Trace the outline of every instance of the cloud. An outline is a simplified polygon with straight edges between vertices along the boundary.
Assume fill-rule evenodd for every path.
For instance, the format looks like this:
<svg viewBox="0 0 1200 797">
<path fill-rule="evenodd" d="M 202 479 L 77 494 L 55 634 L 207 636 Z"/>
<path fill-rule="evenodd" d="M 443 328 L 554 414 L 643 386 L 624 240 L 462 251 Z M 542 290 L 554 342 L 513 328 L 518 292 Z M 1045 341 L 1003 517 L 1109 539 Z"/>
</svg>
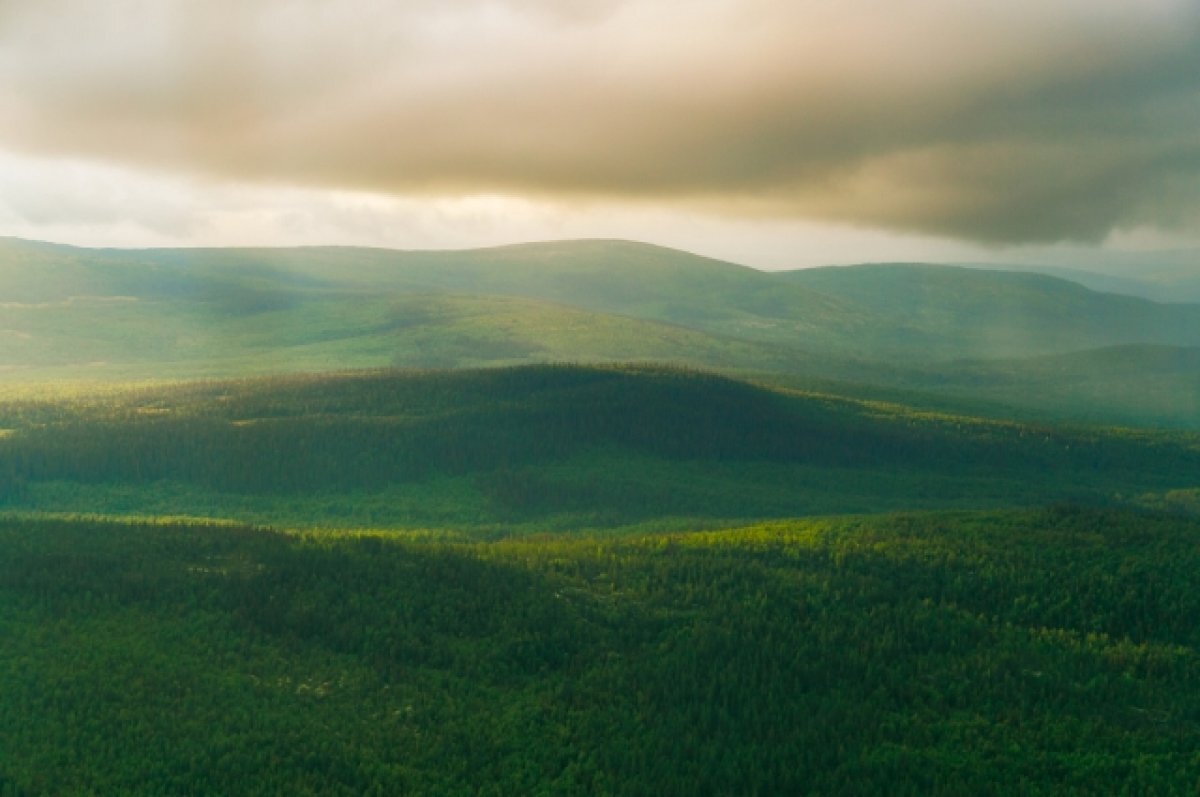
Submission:
<svg viewBox="0 0 1200 797">
<path fill-rule="evenodd" d="M 6 0 L 0 4 L 0 145 L 14 151 L 108 161 L 142 169 L 220 180 L 402 195 L 512 195 L 537 201 L 665 204 L 721 214 L 821 220 L 996 243 L 1102 239 L 1114 229 L 1154 226 L 1195 230 L 1200 221 L 1200 89 L 1200 8 L 1191 0 L 1058 0 L 966 3 L 959 0 L 624 0 L 294 1 L 280 0 Z"/>
<path fill-rule="evenodd" d="M 500 196 L 440 197 L 398 197 L 367 193 L 196 180 L 80 161 L 13 156 L 0 150 L 0 230 L 6 235 L 86 246 L 122 247 L 355 245 L 407 249 L 460 249 L 549 239 L 620 238 L 652 242 L 770 270 L 862 261 L 931 259 L 950 262 L 988 259 L 992 251 L 964 243 L 776 217 L 722 217 L 664 203 L 653 207 L 617 202 L 547 202 Z M 1126 242 L 1137 248 L 1192 247 L 1197 241 L 1165 239 L 1145 233 Z M 1031 263 L 1045 260 L 1042 252 L 1028 252 Z"/>
</svg>

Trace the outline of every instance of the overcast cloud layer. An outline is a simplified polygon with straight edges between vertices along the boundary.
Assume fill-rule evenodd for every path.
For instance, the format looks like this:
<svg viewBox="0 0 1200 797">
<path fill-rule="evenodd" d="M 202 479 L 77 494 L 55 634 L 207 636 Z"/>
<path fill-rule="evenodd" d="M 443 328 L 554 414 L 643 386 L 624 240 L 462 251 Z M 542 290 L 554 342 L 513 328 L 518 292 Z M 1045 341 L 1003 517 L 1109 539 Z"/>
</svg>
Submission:
<svg viewBox="0 0 1200 797">
<path fill-rule="evenodd" d="M 552 202 L 648 203 L 735 216 L 820 220 L 989 243 L 1100 241 L 1116 229 L 1200 230 L 1200 3 L 1195 0 L 622 0 L 252 0 L 0 0 L 0 148 L 10 153 L 107 162 L 121 168 L 197 180 L 369 192 L 397 197 L 505 195 Z"/>
</svg>

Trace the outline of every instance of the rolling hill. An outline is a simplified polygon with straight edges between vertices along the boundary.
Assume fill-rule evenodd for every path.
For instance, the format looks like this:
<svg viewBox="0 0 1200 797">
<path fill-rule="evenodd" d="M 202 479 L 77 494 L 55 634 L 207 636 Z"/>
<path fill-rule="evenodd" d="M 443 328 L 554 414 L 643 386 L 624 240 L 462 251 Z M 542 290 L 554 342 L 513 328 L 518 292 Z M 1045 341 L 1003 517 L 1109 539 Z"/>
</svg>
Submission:
<svg viewBox="0 0 1200 797">
<path fill-rule="evenodd" d="M 1097 291 L 1125 294 L 1162 302 L 1189 303 L 1200 302 L 1200 250 L 1178 250 L 1135 252 L 1093 252 L 1084 260 L 1072 260 L 1059 263 L 1012 265 L 1014 264 L 978 263 L 960 264 L 968 267 L 989 270 L 1027 271 L 1045 274 L 1073 281 Z"/>
<path fill-rule="evenodd" d="M 1200 414 L 1189 411 L 1196 392 L 1188 357 L 1123 357 L 1117 353 L 1146 346 L 1184 351 L 1200 345 L 1200 305 L 1167 304 L 1093 291 L 1068 281 L 1042 275 L 911 264 L 872 265 L 767 273 L 678 251 L 616 240 L 529 244 L 459 252 L 411 252 L 346 248 L 170 250 L 93 250 L 7 239 L 0 241 L 0 370 L 6 381 L 179 379 L 375 367 L 468 367 L 557 362 L 673 362 L 763 378 L 833 386 L 834 391 L 865 395 L 869 385 L 911 391 L 910 400 L 935 406 L 948 399 L 967 411 L 1039 412 L 1106 422 L 1196 426 Z M 1057 355 L 1061 371 L 1046 364 Z"/>
<path fill-rule="evenodd" d="M 1106 504 L 1200 486 L 1200 439 L 1190 435 L 1064 428 L 922 412 L 899 405 L 761 387 L 701 372 L 657 368 L 537 366 L 509 369 L 397 372 L 269 378 L 133 388 L 63 397 L 48 392 L 0 402 L 0 500 L 11 510 L 153 515 L 180 514 L 260 522 L 281 521 L 299 524 L 536 528 L 683 522 L 688 518 L 733 519 L 923 508 L 981 508 L 1069 501 Z"/>
<path fill-rule="evenodd" d="M 355 301 L 366 295 L 446 294 L 534 299 L 605 313 L 676 324 L 719 334 L 789 345 L 811 351 L 844 351 L 929 358 L 952 356 L 1016 356 L 1055 353 L 1122 344 L 1200 345 L 1200 306 L 1163 304 L 1090 291 L 1064 280 L 1035 275 L 904 264 L 847 267 L 768 273 L 659 247 L 618 241 L 584 241 L 530 244 L 460 252 L 409 252 L 339 248 L 252 250 L 85 250 L 9 241 L 2 248 L 0 276 L 9 288 L 8 310 L 57 302 L 164 303 L 185 302 L 211 315 L 230 318 L 283 311 L 316 301 Z"/>
<path fill-rule="evenodd" d="M 537 367 L 303 375 L 58 392 L 44 385 L 0 403 L 0 794 L 258 794 L 532 793 L 680 795 L 738 793 L 1007 795 L 1018 782 L 1027 793 L 1186 792 L 1196 778 L 1200 520 L 1142 508 L 1200 485 L 1200 438 L 1190 435 L 1055 427 L 922 412 L 894 404 L 767 388 L 681 369 Z"/>
<path fill-rule="evenodd" d="M 1095 292 L 1066 280 L 1039 274 L 974 270 L 923 264 L 881 264 L 799 270 L 782 275 L 810 289 L 852 303 L 874 320 L 873 336 L 866 341 L 870 350 L 898 354 L 924 352 L 927 359 L 958 357 L 1012 357 L 1058 354 L 1125 344 L 1200 345 L 1200 305 L 1167 305 L 1127 296 Z"/>
<path fill-rule="evenodd" d="M 1008 408 L 999 412 L 1010 415 L 1034 412 L 1046 419 L 1129 425 L 1152 425 L 1195 430 L 1200 428 L 1200 348 L 1144 345 L 1128 345 L 1089 350 L 1067 354 L 1004 360 L 965 360 L 895 376 L 893 384 L 927 392 L 935 390 L 939 396 L 977 402 L 985 397 Z"/>
</svg>

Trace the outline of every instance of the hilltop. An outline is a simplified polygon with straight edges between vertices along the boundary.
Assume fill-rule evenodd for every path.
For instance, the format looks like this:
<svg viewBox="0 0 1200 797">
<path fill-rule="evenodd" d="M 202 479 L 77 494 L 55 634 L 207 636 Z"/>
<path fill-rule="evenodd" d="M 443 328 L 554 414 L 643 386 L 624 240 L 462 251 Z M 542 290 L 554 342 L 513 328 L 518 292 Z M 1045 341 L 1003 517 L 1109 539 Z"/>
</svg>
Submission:
<svg viewBox="0 0 1200 797">
<path fill-rule="evenodd" d="M 0 239 L 0 278 L 5 286 L 0 333 L 0 367 L 9 381 L 180 379 L 376 367 L 470 367 L 559 362 L 672 362 L 731 373 L 837 385 L 835 391 L 857 393 L 861 386 L 898 388 L 931 405 L 950 398 L 969 412 L 995 405 L 1000 413 L 1038 412 L 1112 422 L 1195 426 L 1198 417 L 1187 409 L 1193 393 L 1184 355 L 1177 370 L 1166 373 L 1163 358 L 1120 366 L 1122 384 L 1154 383 L 1156 400 L 1142 407 L 1136 392 L 1101 389 L 1115 377 L 1104 352 L 1147 346 L 1184 351 L 1200 346 L 1200 305 L 1168 304 L 1090 290 L 1074 282 L 1043 275 L 916 264 L 867 265 L 771 273 L 661 247 L 622 241 L 564 241 L 455 252 L 419 252 L 331 247 L 280 249 L 87 249 Z M 1061 381 L 1044 364 L 1050 355 L 1071 359 Z"/>
<path fill-rule="evenodd" d="M 701 372 L 659 368 L 535 366 L 522 368 L 449 371 L 390 371 L 322 376 L 294 376 L 123 389 L 71 398 L 34 394 L 0 403 L 0 497 L 12 510 L 194 515 L 247 521 L 355 525 L 539 528 L 671 523 L 689 518 L 734 519 L 922 508 L 981 508 L 1069 501 L 1106 505 L 1193 488 L 1200 482 L 1200 440 L 1194 436 L 1063 428 L 918 411 L 902 405 L 764 387 Z"/>
<path fill-rule="evenodd" d="M 1200 305 L 1167 305 L 1133 297 L 1094 291 L 1067 280 L 1040 274 L 966 269 L 950 266 L 899 263 L 808 269 L 781 275 L 811 290 L 851 303 L 874 319 L 870 349 L 898 353 L 923 350 L 929 360 L 956 357 L 1013 357 L 1068 353 L 1123 344 L 1200 345 Z"/>
<path fill-rule="evenodd" d="M 1051 275 L 1081 284 L 1094 290 L 1130 295 L 1162 302 L 1189 303 L 1200 302 L 1200 248 L 1174 250 L 1138 252 L 1091 252 L 1086 259 L 1066 259 L 1061 263 L 1031 264 L 977 263 L 958 264 L 969 267 L 988 270 L 1027 271 Z"/>
</svg>

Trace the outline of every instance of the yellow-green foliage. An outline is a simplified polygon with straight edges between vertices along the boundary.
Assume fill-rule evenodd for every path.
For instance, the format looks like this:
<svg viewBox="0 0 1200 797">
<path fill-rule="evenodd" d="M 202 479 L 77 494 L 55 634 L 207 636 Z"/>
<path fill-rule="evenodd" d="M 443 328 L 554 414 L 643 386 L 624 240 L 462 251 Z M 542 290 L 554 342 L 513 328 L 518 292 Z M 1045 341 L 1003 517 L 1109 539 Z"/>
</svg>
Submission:
<svg viewBox="0 0 1200 797">
<path fill-rule="evenodd" d="M 212 524 L 0 520 L 0 793 L 11 794 L 774 794 L 1183 794 L 1194 790 L 1200 763 L 1200 631 L 1200 524 L 1162 515 L 1060 509 L 1028 512 L 927 513 L 778 522 L 722 531 L 621 536 L 549 536 L 476 543 L 439 535 L 320 532 L 289 534 Z"/>
</svg>

